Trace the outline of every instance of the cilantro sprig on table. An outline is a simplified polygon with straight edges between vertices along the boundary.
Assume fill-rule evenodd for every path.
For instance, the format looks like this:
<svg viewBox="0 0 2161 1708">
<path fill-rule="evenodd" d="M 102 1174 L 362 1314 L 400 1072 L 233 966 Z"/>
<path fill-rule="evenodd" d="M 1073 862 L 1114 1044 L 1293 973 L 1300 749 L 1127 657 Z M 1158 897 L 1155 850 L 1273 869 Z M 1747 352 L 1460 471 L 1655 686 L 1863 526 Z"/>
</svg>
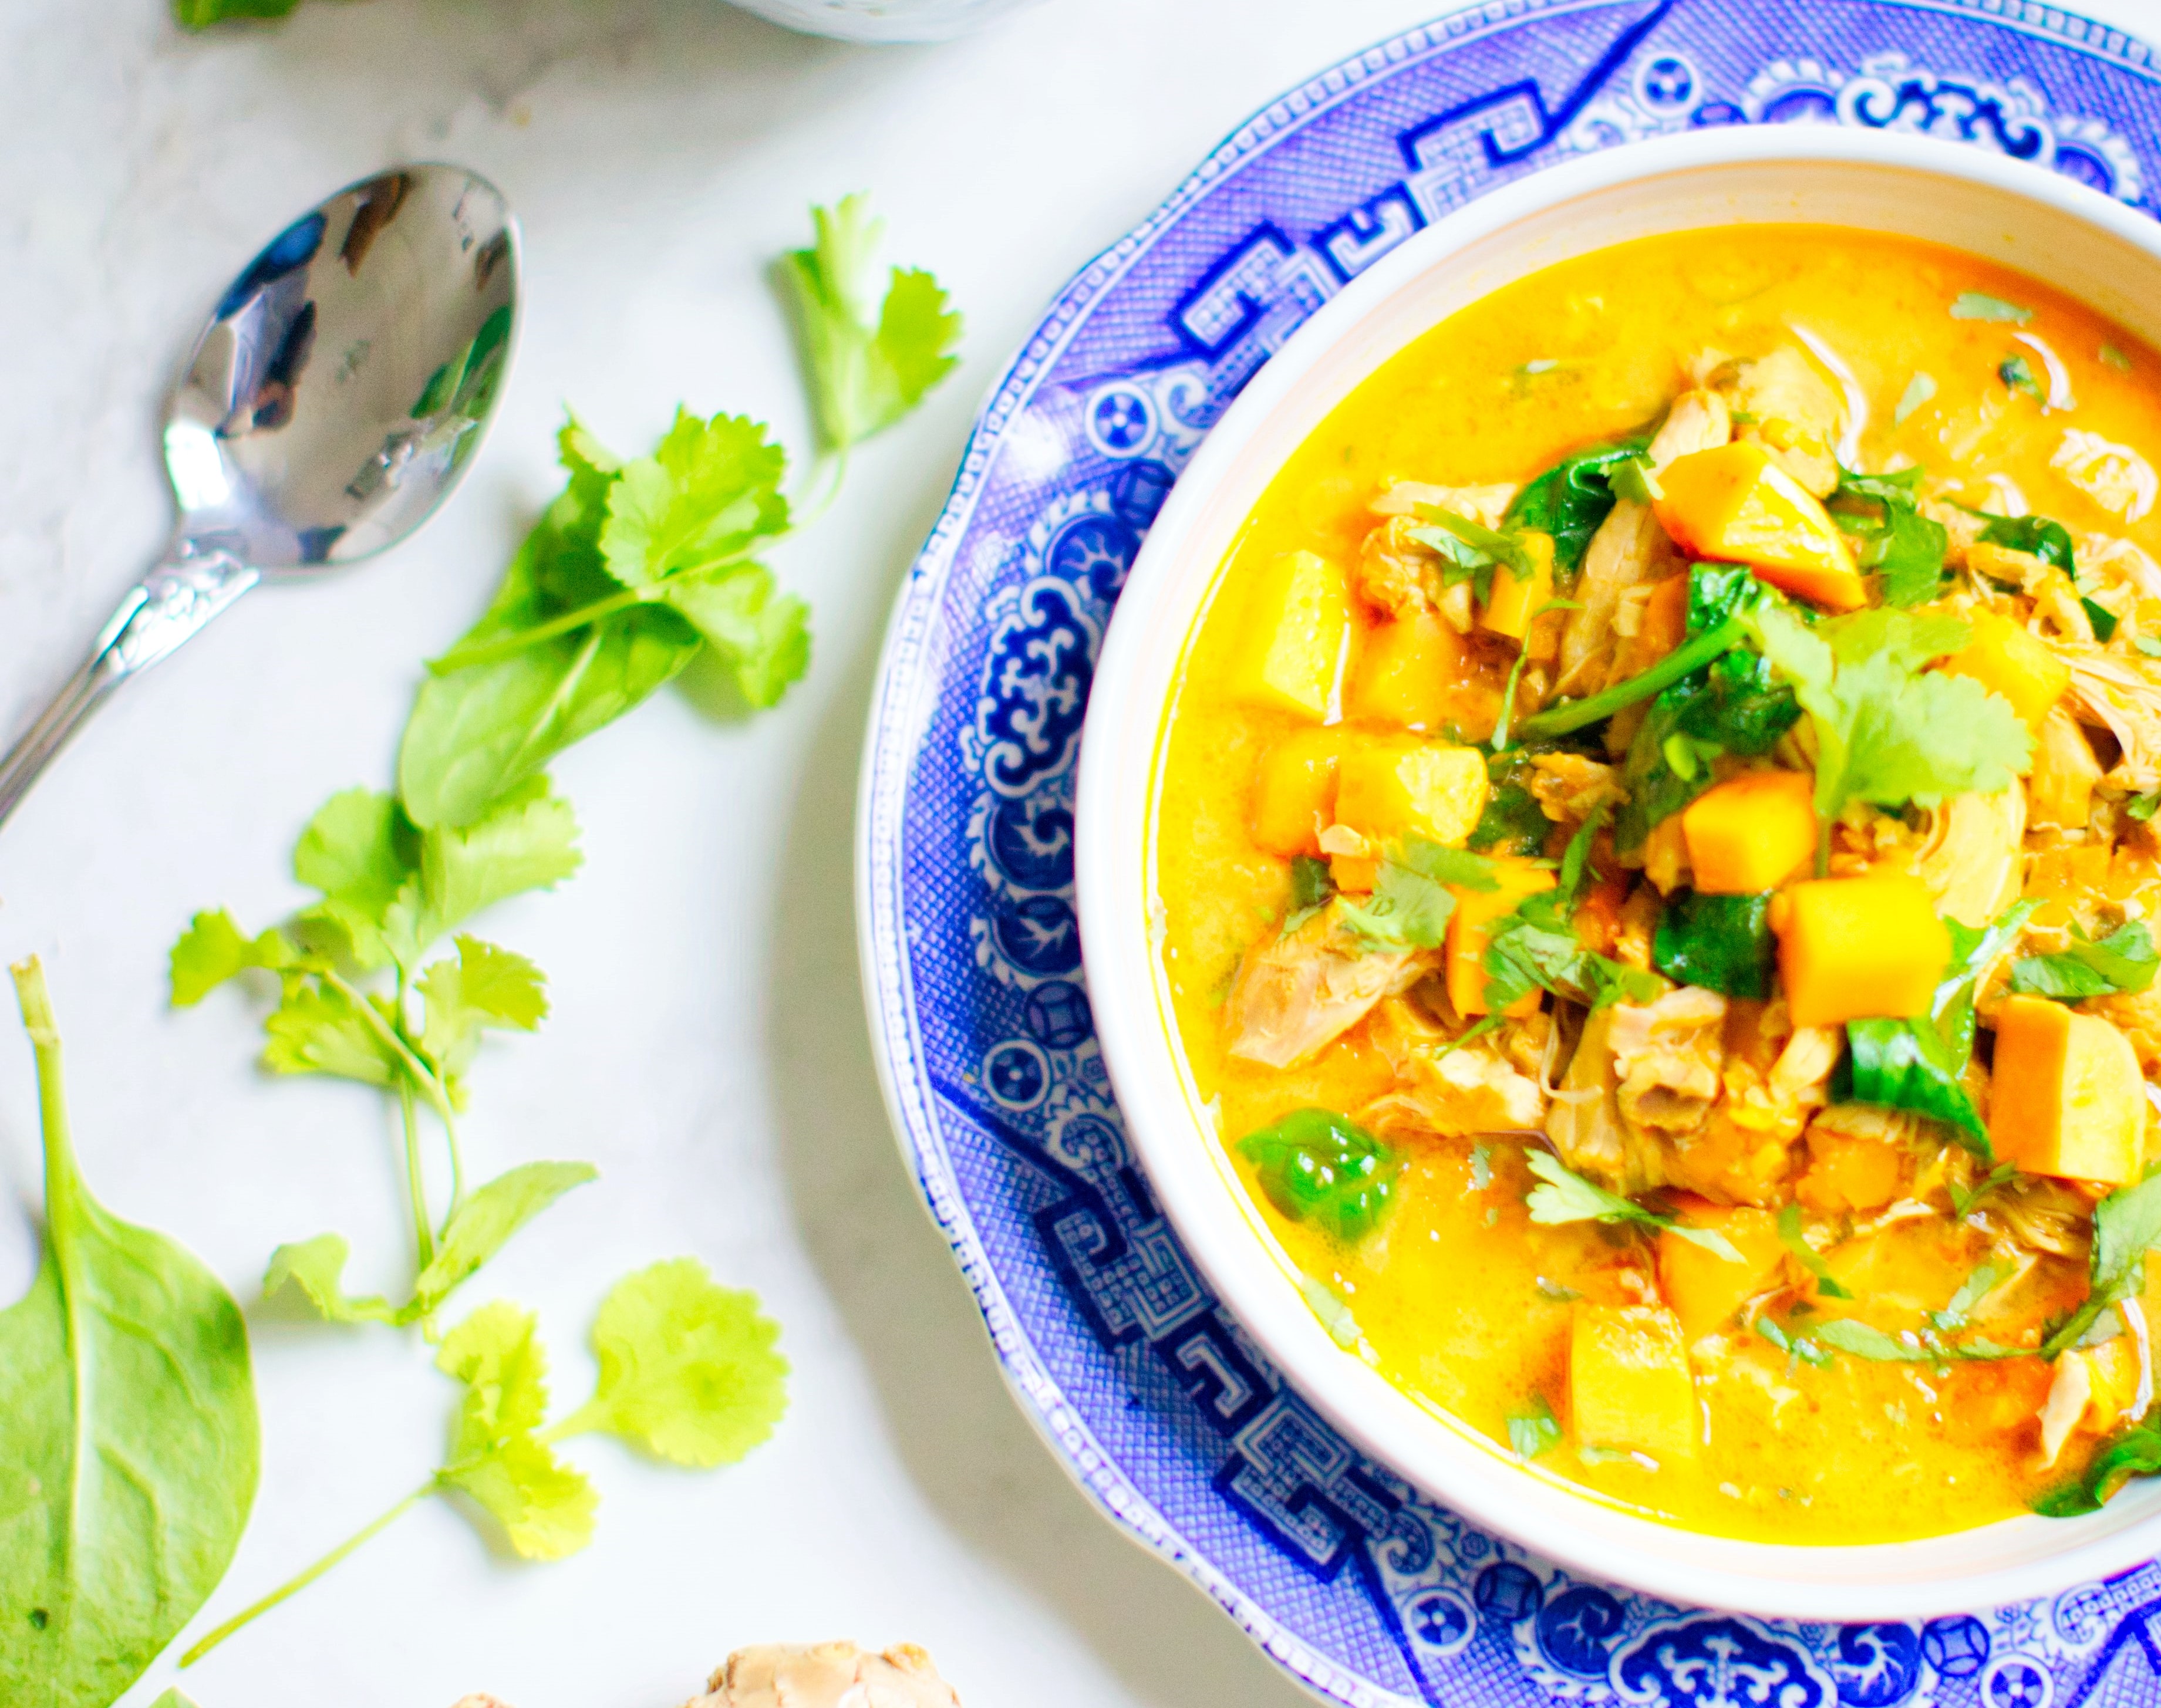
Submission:
<svg viewBox="0 0 2161 1708">
<path fill-rule="evenodd" d="M 495 903 L 559 884 L 581 867 L 577 820 L 545 774 L 551 759 L 632 710 L 704 652 L 733 682 L 746 707 L 772 706 L 808 668 L 808 608 L 779 591 L 764 557 L 799 524 L 782 487 L 787 458 L 760 423 L 681 412 L 651 456 L 624 462 L 607 452 L 574 417 L 559 435 L 566 484 L 525 539 L 481 622 L 429 669 L 399 745 L 396 794 L 355 788 L 331 798 L 299 836 L 292 870 L 315 898 L 284 924 L 250 935 L 222 909 L 200 913 L 171 952 L 171 997 L 182 1008 L 238 979 L 273 984 L 263 1060 L 274 1073 L 327 1075 L 381 1089 L 398 1102 L 414 1242 L 413 1278 L 403 1299 L 346 1291 L 346 1239 L 330 1232 L 276 1248 L 265 1294 L 291 1293 L 328 1321 L 419 1327 L 430 1339 L 450 1296 L 534 1218 L 596 1173 L 584 1162 L 529 1161 L 469 1191 L 459 1143 L 470 1070 L 487 1034 L 535 1031 L 549 1011 L 544 976 L 527 957 L 461 929 Z M 752 1295 L 720 1288 L 694 1261 L 658 1264 L 617 1284 L 595 1325 L 601 1377 L 594 1398 L 560 1423 L 545 1424 L 544 1361 L 529 1312 L 501 1302 L 476 1312 L 442 1339 L 438 1366 L 465 1388 L 447 1460 L 408 1500 L 196 1646 L 190 1659 L 312 1580 L 421 1498 L 456 1489 L 491 1514 L 528 1558 L 559 1558 L 588 1539 L 597 1496 L 555 1448 L 570 1435 L 604 1430 L 684 1466 L 731 1463 L 766 1437 L 784 1409 L 785 1364 Z M 815 411 L 836 485 L 848 449 L 904 416 L 952 367 L 961 322 L 930 274 L 895 269 L 874 322 L 868 317 L 877 226 L 853 196 L 834 211 L 814 210 L 817 242 L 789 258 Z M 448 1200 L 430 1201 L 423 1115 L 441 1128 Z"/>
</svg>

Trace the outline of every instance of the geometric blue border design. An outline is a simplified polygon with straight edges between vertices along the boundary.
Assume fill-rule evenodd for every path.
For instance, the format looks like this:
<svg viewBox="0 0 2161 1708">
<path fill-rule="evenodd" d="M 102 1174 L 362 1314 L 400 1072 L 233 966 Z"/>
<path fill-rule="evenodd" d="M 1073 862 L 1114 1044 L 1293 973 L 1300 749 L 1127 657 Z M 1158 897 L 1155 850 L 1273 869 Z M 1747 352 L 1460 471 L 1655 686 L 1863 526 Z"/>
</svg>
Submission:
<svg viewBox="0 0 2161 1708">
<path fill-rule="evenodd" d="M 1280 1376 L 1204 1284 L 1135 1164 L 1099 1058 L 1071 904 L 1072 773 L 1097 646 L 1138 545 L 1182 467 L 1228 402 L 1317 306 L 1412 232 L 1497 185 L 1571 155 L 1703 126 L 1805 122 L 1929 132 L 2048 166 L 2150 212 L 2161 192 L 2161 77 L 2146 44 L 2059 8 L 2005 0 L 1493 0 L 1379 44 L 1285 93 L 1229 136 L 1142 226 L 1080 269 L 1001 378 L 976 422 L 952 495 L 898 595 L 873 710 L 862 791 L 858 885 L 866 983 L 890 1102 L 916 1178 L 971 1285 L 1010 1383 L 1055 1451 L 1110 1517 L 1199 1582 L 1284 1667 L 1328 1699 L 1373 1708 L 1562 1702 L 1701 1708 L 2108 1708 L 2161 1702 L 2161 1568 L 2150 1565 L 2038 1602 L 1909 1624 L 1814 1625 L 1690 1610 L 1574 1575 L 1461 1520 L 1350 1446 Z"/>
</svg>

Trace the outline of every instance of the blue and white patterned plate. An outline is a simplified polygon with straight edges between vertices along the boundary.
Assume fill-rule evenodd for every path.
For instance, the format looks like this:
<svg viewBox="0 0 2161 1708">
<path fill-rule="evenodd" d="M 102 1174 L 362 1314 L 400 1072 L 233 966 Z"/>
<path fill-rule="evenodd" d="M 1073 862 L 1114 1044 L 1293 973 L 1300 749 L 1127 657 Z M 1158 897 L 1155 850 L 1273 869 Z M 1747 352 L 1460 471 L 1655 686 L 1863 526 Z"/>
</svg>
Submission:
<svg viewBox="0 0 2161 1708">
<path fill-rule="evenodd" d="M 2049 165 L 2139 207 L 2161 206 L 2161 70 L 2147 45 L 2053 7 L 2005 0 L 1494 0 L 1377 47 L 1285 95 L 1230 136 L 1147 222 L 1085 268 L 1054 304 L 977 420 L 952 497 L 905 583 L 889 633 L 861 798 L 860 904 L 866 978 L 890 1101 L 919 1182 L 975 1291 L 1009 1378 L 1056 1450 L 1111 1517 L 1199 1582 L 1287 1669 L 1329 1699 L 1355 1705 L 1606 1703 L 1672 1708 L 2117 1708 L 2161 1703 L 2161 1565 L 2036 1602 L 1913 1623 L 1802 1624 L 1691 1610 L 1577 1577 L 1440 1509 L 1324 1424 L 1211 1296 L 1135 1166 L 1096 1045 L 1071 899 L 1073 768 L 1096 647 L 1140 539 L 1197 443 L 1236 393 L 1315 308 L 1403 237 L 1490 188 L 1572 154 L 1698 126 L 1804 122 L 1931 132 Z"/>
</svg>

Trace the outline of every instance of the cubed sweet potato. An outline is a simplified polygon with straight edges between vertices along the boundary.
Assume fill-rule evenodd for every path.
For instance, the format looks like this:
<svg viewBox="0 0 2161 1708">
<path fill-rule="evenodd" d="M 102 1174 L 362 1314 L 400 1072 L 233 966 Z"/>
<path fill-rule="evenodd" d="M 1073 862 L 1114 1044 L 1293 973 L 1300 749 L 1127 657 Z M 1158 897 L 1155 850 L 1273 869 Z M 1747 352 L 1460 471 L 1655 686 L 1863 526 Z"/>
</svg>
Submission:
<svg viewBox="0 0 2161 1708">
<path fill-rule="evenodd" d="M 1966 647 L 1943 662 L 1942 670 L 1972 678 L 2008 700 L 2029 727 L 2036 730 L 2070 685 L 2070 669 L 2040 639 L 2008 616 L 1983 609 L 1971 613 L 1971 637 Z"/>
<path fill-rule="evenodd" d="M 2143 1077 L 2134 1049 L 2124 1034 L 2105 1018 L 2078 1013 L 2048 998 L 2013 995 L 1997 1008 L 1989 1127 L 1997 1155 L 2030 1173 L 2124 1185 L 2142 1177 L 2146 1104 Z"/>
<path fill-rule="evenodd" d="M 1844 536 L 1820 503 L 1759 442 L 1736 441 L 1678 458 L 1666 466 L 1659 476 L 1664 494 L 1653 504 L 1659 523 L 1682 549 L 1705 559 L 1749 565 L 1766 581 L 1818 604 L 1839 611 L 1858 609 L 1867 602 L 1867 584 L 1856 569 Z"/>
<path fill-rule="evenodd" d="M 1785 889 L 1772 905 L 1772 924 L 1779 939 L 1778 964 L 1793 1023 L 1797 1026 L 1830 1025 L 1867 1017 L 1909 1018 L 1926 1012 L 1948 966 L 1951 946 L 1948 931 L 1935 914 L 1929 890 L 1919 879 L 1903 875 L 1869 876 L 1804 881 Z"/>
<path fill-rule="evenodd" d="M 1783 1267 L 1786 1252 L 1772 1211 L 1746 1206 L 1726 1207 L 1695 1199 L 1682 1206 L 1679 1219 L 1685 1226 L 1717 1231 L 1742 1255 L 1739 1263 L 1668 1231 L 1659 1237 L 1658 1258 L 1660 1291 L 1690 1343 L 1727 1325 L 1747 1299 L 1771 1285 Z"/>
<path fill-rule="evenodd" d="M 1773 890 L 1810 859 L 1816 847 L 1818 825 L 1813 805 L 1814 778 L 1808 773 L 1768 769 L 1745 773 L 1706 791 L 1683 810 L 1681 823 L 1696 890 L 1709 893 L 1745 894 Z"/>
<path fill-rule="evenodd" d="M 1317 854 L 1319 831 L 1334 819 L 1338 768 L 1344 733 L 1339 726 L 1296 729 L 1263 753 L 1257 770 L 1249 820 L 1252 839 L 1262 849 L 1284 857 Z"/>
<path fill-rule="evenodd" d="M 1436 742 L 1352 733 L 1346 737 L 1338 770 L 1336 820 L 1372 841 L 1383 845 L 1410 834 L 1449 846 L 1461 846 L 1483 813 L 1489 787 L 1485 757 L 1476 750 Z"/>
<path fill-rule="evenodd" d="M 1327 716 L 1337 685 L 1350 630 L 1351 599 L 1347 575 L 1341 566 L 1310 551 L 1282 554 L 1259 570 L 1228 675 L 1231 690 L 1242 700 L 1318 721 Z"/>
<path fill-rule="evenodd" d="M 1577 1445 L 1643 1453 L 1662 1463 L 1690 1461 L 1697 1455 L 1703 1426 L 1694 1390 L 1682 1325 L 1674 1311 L 1657 1307 L 1585 1304 L 1575 1306 L 1570 1347 L 1570 1426 Z"/>
<path fill-rule="evenodd" d="M 1378 623 L 1364 640 L 1345 706 L 1347 715 L 1421 729 L 1437 728 L 1446 718 L 1450 692 L 1461 673 L 1465 654 L 1464 639 L 1436 613 L 1423 610 Z"/>
<path fill-rule="evenodd" d="M 1487 927 L 1495 920 L 1513 911 L 1525 898 L 1555 888 L 1556 879 L 1551 868 L 1505 857 L 1493 863 L 1498 886 L 1491 891 L 1455 889 L 1456 907 L 1449 921 L 1445 945 L 1445 978 L 1450 1003 L 1460 1015 L 1474 1016 L 1489 1013 L 1484 992 L 1488 976 L 1483 960 L 1488 940 Z M 1518 1016 L 1535 1011 L 1541 1000 L 1539 991 L 1528 992 L 1505 1012 Z"/>
<path fill-rule="evenodd" d="M 1553 543 L 1549 535 L 1532 530 L 1520 536 L 1529 561 L 1530 574 L 1520 577 L 1506 564 L 1496 568 L 1490 596 L 1478 620 L 1479 627 L 1519 641 L 1525 639 L 1535 614 L 1554 597 Z"/>
</svg>

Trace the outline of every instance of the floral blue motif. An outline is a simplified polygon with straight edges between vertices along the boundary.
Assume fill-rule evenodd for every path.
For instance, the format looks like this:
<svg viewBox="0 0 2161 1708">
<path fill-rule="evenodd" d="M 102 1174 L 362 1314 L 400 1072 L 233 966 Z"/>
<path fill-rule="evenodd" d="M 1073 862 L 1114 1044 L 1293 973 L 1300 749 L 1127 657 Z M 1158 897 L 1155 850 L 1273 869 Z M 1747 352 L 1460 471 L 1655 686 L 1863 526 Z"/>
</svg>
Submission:
<svg viewBox="0 0 2161 1708">
<path fill-rule="evenodd" d="M 1097 648 L 1137 551 L 1174 479 L 1239 390 L 1321 304 L 1414 232 L 1499 185 L 1569 156 L 1695 128 L 1796 122 L 1929 133 L 2007 154 L 2145 209 L 2161 163 L 2161 62 L 2140 42 L 2029 0 L 1492 0 L 1377 46 L 1292 90 L 1237 129 L 1151 219 L 1075 275 L 1004 375 L 976 425 L 952 497 L 900 596 L 873 721 L 862 822 L 867 980 L 903 1139 L 922 1185 L 986 1313 L 1017 1391 L 1112 1518 L 1177 1564 L 1321 1696 L 1361 1708 L 1525 1708 L 1555 1701 L 1622 1708 L 2100 1708 L 2161 1702 L 2161 1566 L 2148 1566 L 2038 1604 L 1848 1628 L 1693 1612 L 1576 1575 L 1466 1523 L 1356 1450 L 1291 1389 L 1209 1290 L 1136 1166 L 1100 1057 L 1073 908 L 1073 778 Z"/>
</svg>

